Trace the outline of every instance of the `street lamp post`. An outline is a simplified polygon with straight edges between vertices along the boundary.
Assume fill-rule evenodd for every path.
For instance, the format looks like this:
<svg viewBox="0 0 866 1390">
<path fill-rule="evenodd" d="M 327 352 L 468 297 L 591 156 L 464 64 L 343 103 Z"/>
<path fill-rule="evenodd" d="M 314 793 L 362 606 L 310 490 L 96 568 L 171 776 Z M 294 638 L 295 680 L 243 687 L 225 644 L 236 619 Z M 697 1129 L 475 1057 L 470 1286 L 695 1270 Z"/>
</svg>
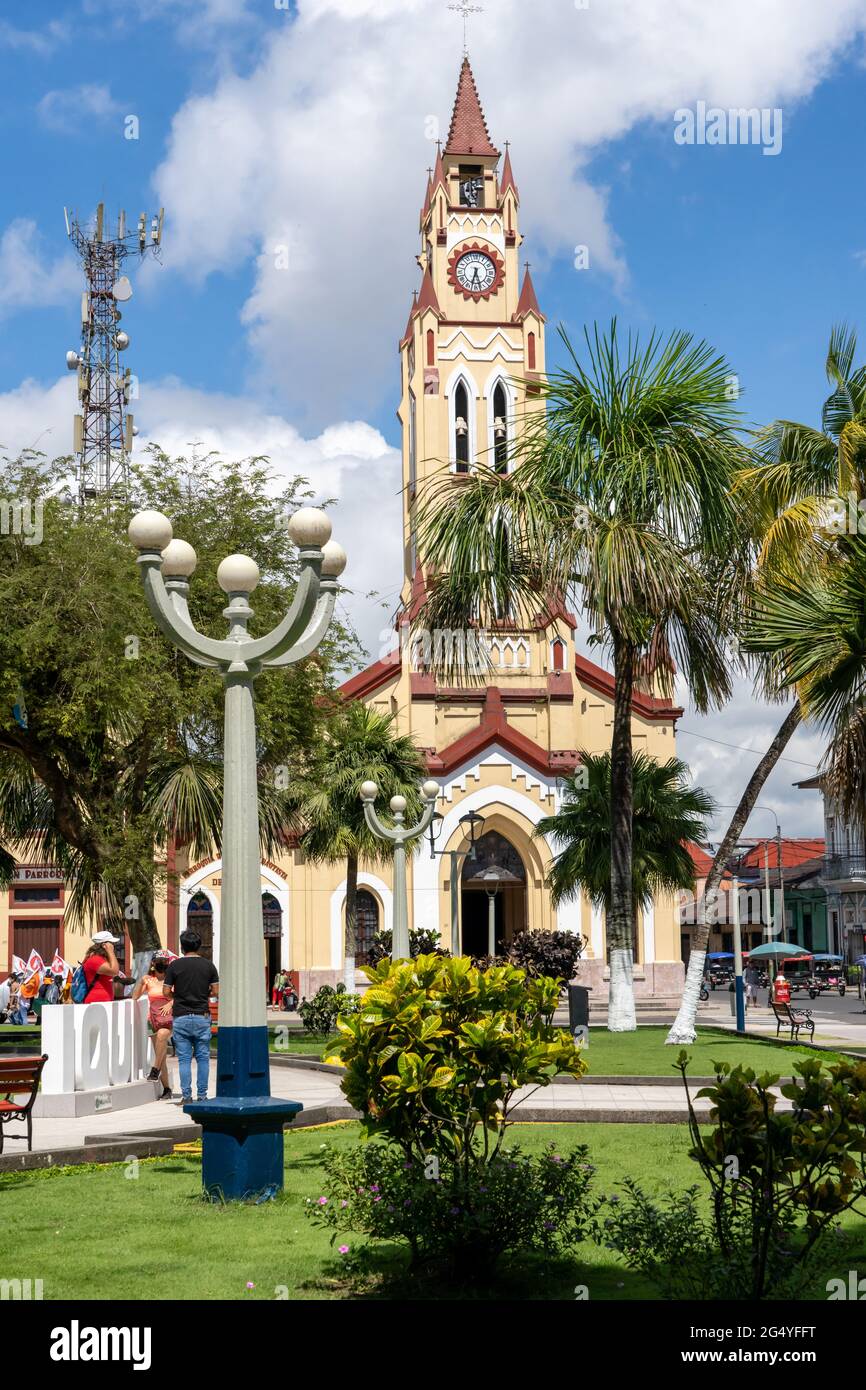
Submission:
<svg viewBox="0 0 866 1390">
<path fill-rule="evenodd" d="M 422 786 L 421 791 L 424 808 L 421 818 L 414 827 L 404 826 L 406 799 L 400 795 L 392 797 L 389 804 L 395 823 L 389 827 L 378 818 L 374 804 L 379 792 L 377 784 L 372 781 L 363 782 L 360 791 L 366 822 L 374 835 L 393 844 L 393 898 L 392 961 L 410 958 L 406 872 L 406 844 L 425 832 L 432 819 L 435 802 L 440 790 L 439 783 L 428 779 Z"/>
<path fill-rule="evenodd" d="M 484 817 L 474 810 L 459 818 L 460 825 L 469 827 L 470 843 L 468 850 L 436 850 L 435 845 L 436 835 L 434 829 L 435 822 L 445 819 L 437 811 L 432 818 L 429 829 L 430 835 L 430 858 L 445 857 L 450 858 L 450 886 L 451 950 L 453 955 L 461 955 L 462 945 L 460 928 L 458 867 L 461 860 L 468 858 L 473 861 L 476 857 L 475 832 L 484 824 Z"/>
<path fill-rule="evenodd" d="M 329 540 L 331 523 L 322 511 L 304 507 L 289 520 L 288 532 L 300 551 L 301 570 L 293 603 L 283 620 L 265 637 L 253 638 L 246 630 L 253 613 L 248 601 L 260 578 L 257 565 L 249 556 L 231 555 L 219 564 L 216 580 L 230 600 L 223 614 L 230 626 L 226 639 L 211 639 L 194 628 L 188 609 L 189 579 L 198 563 L 194 549 L 183 540 L 173 539 L 170 520 L 154 510 L 138 513 L 129 524 L 129 537 L 136 548 L 146 600 L 155 622 L 165 636 L 195 664 L 219 671 L 224 685 L 224 775 L 222 841 L 222 902 L 220 1014 L 217 1044 L 217 1098 L 185 1105 L 184 1109 L 203 1129 L 203 1186 L 207 1193 L 229 1199 L 272 1195 L 283 1186 L 283 1127 L 303 1106 L 270 1096 L 267 1019 L 262 980 L 262 920 L 254 681 L 263 668 L 287 667 L 312 653 L 324 637 L 332 617 L 339 575 L 347 562 L 341 546 Z"/>
<path fill-rule="evenodd" d="M 495 864 L 490 864 L 479 872 L 471 875 L 472 881 L 483 886 L 488 895 L 488 955 L 492 960 L 496 955 L 495 924 L 496 920 L 495 907 L 496 897 L 503 885 L 519 881 L 511 871 Z"/>
</svg>

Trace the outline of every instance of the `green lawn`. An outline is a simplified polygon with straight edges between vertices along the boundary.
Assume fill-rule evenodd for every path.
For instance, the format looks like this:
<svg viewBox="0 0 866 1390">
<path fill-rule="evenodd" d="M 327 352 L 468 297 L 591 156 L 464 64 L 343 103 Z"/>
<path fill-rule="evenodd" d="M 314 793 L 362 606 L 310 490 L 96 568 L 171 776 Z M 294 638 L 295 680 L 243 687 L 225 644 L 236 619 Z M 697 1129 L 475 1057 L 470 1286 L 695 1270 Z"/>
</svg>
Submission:
<svg viewBox="0 0 866 1390">
<path fill-rule="evenodd" d="M 120 1165 L 0 1175 L 3 1221 L 0 1227 L 0 1267 L 5 1277 L 42 1278 L 46 1300 L 292 1299 L 315 1300 L 354 1297 L 435 1298 L 402 1276 L 402 1256 L 384 1251 L 385 1265 L 396 1279 L 387 1290 L 350 1288 L 340 1270 L 344 1259 L 331 1251 L 328 1233 L 312 1226 L 303 1214 L 305 1198 L 319 1196 L 322 1145 L 349 1146 L 358 1141 L 358 1126 L 352 1123 L 286 1133 L 286 1192 L 280 1200 L 267 1206 L 219 1208 L 200 1200 L 200 1160 L 182 1153 L 167 1159 L 141 1162 L 136 1169 Z M 633 1174 L 651 1193 L 688 1186 L 700 1176 L 686 1154 L 686 1127 L 673 1125 L 565 1124 L 540 1126 L 514 1125 L 510 1141 L 534 1151 L 553 1141 L 561 1152 L 585 1142 L 597 1167 L 596 1191 L 610 1193 L 624 1174 Z M 575 1285 L 586 1284 L 592 1300 L 638 1299 L 658 1296 L 652 1285 L 626 1269 L 618 1255 L 585 1242 L 567 1261 L 536 1260 L 504 1277 L 495 1292 L 476 1291 L 476 1297 L 573 1300 Z M 839 1256 L 846 1270 L 866 1255 L 866 1222 L 849 1221 L 858 1245 Z M 825 1297 L 824 1274 L 814 1297 Z M 19 1236 L 27 1231 L 25 1260 Z M 348 1236 L 345 1240 L 353 1250 L 361 1241 Z"/>
<path fill-rule="evenodd" d="M 676 1083 L 679 1079 L 674 1067 L 680 1048 L 664 1044 L 670 1028 L 666 1026 L 641 1026 L 636 1032 L 611 1034 L 607 1029 L 591 1028 L 589 1045 L 586 1054 L 590 1074 L 613 1076 L 633 1075 L 648 1076 L 668 1076 Z M 724 1029 L 699 1028 L 696 1042 L 685 1049 L 691 1058 L 689 1073 L 694 1076 L 712 1076 L 714 1061 L 721 1061 L 749 1066 L 761 1071 L 789 1072 L 795 1062 L 807 1056 L 816 1056 L 825 1061 L 837 1059 L 835 1054 L 817 1051 L 808 1047 L 770 1040 L 742 1039 Z"/>
</svg>

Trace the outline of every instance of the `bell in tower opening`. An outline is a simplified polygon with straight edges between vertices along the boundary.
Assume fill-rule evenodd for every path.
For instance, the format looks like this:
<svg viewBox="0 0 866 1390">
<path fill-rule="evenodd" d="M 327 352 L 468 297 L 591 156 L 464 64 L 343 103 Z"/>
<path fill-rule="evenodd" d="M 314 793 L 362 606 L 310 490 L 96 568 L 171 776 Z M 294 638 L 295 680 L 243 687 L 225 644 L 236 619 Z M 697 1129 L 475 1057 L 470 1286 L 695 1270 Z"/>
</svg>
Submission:
<svg viewBox="0 0 866 1390">
<path fill-rule="evenodd" d="M 459 167 L 459 201 L 461 206 L 475 208 L 483 206 L 484 183 L 484 172 L 482 166 L 468 165 L 461 165 Z"/>
</svg>

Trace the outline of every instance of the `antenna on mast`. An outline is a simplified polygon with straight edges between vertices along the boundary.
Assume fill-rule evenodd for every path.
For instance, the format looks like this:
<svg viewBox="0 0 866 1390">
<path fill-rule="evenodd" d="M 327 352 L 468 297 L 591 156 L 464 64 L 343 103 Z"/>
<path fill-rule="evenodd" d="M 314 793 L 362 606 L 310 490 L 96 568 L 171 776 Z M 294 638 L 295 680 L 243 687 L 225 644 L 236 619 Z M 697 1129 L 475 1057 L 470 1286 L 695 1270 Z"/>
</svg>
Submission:
<svg viewBox="0 0 866 1390">
<path fill-rule="evenodd" d="M 137 249 L 140 258 L 150 251 L 160 260 L 164 209 L 152 218 L 149 245 L 146 213 L 141 213 L 135 230 L 128 231 L 125 210 L 119 210 L 116 237 L 108 233 L 103 203 L 98 204 L 94 223 L 86 227 L 64 208 L 67 233 L 81 260 L 87 287 L 81 299 L 81 348 L 66 353 L 67 368 L 77 372 L 80 413 L 74 417 L 74 449 L 77 459 L 79 505 L 100 494 L 125 492 L 129 481 L 129 459 L 137 429 L 128 407 L 135 393 L 131 369 L 120 367 L 119 356 L 129 345 L 129 335 L 119 327 L 122 316 L 120 306 L 132 298 L 132 285 L 122 270 L 127 256 Z"/>
</svg>

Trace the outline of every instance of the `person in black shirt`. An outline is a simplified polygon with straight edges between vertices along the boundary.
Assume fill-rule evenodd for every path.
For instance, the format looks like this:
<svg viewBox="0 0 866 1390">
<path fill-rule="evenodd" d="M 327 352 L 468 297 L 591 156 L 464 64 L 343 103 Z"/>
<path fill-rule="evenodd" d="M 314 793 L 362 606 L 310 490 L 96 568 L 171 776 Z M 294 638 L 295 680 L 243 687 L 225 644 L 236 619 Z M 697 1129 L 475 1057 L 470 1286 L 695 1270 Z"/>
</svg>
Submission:
<svg viewBox="0 0 866 1390">
<path fill-rule="evenodd" d="M 218 973 L 213 962 L 199 955 L 202 940 L 195 931 L 187 930 L 180 937 L 182 957 L 171 962 L 166 972 L 163 990 L 165 997 L 173 1000 L 173 1033 L 178 1061 L 181 1091 L 180 1105 L 192 1101 L 192 1059 L 195 1054 L 197 1100 L 206 1100 L 209 1074 L 211 1027 L 209 998 L 218 993 Z"/>
</svg>

